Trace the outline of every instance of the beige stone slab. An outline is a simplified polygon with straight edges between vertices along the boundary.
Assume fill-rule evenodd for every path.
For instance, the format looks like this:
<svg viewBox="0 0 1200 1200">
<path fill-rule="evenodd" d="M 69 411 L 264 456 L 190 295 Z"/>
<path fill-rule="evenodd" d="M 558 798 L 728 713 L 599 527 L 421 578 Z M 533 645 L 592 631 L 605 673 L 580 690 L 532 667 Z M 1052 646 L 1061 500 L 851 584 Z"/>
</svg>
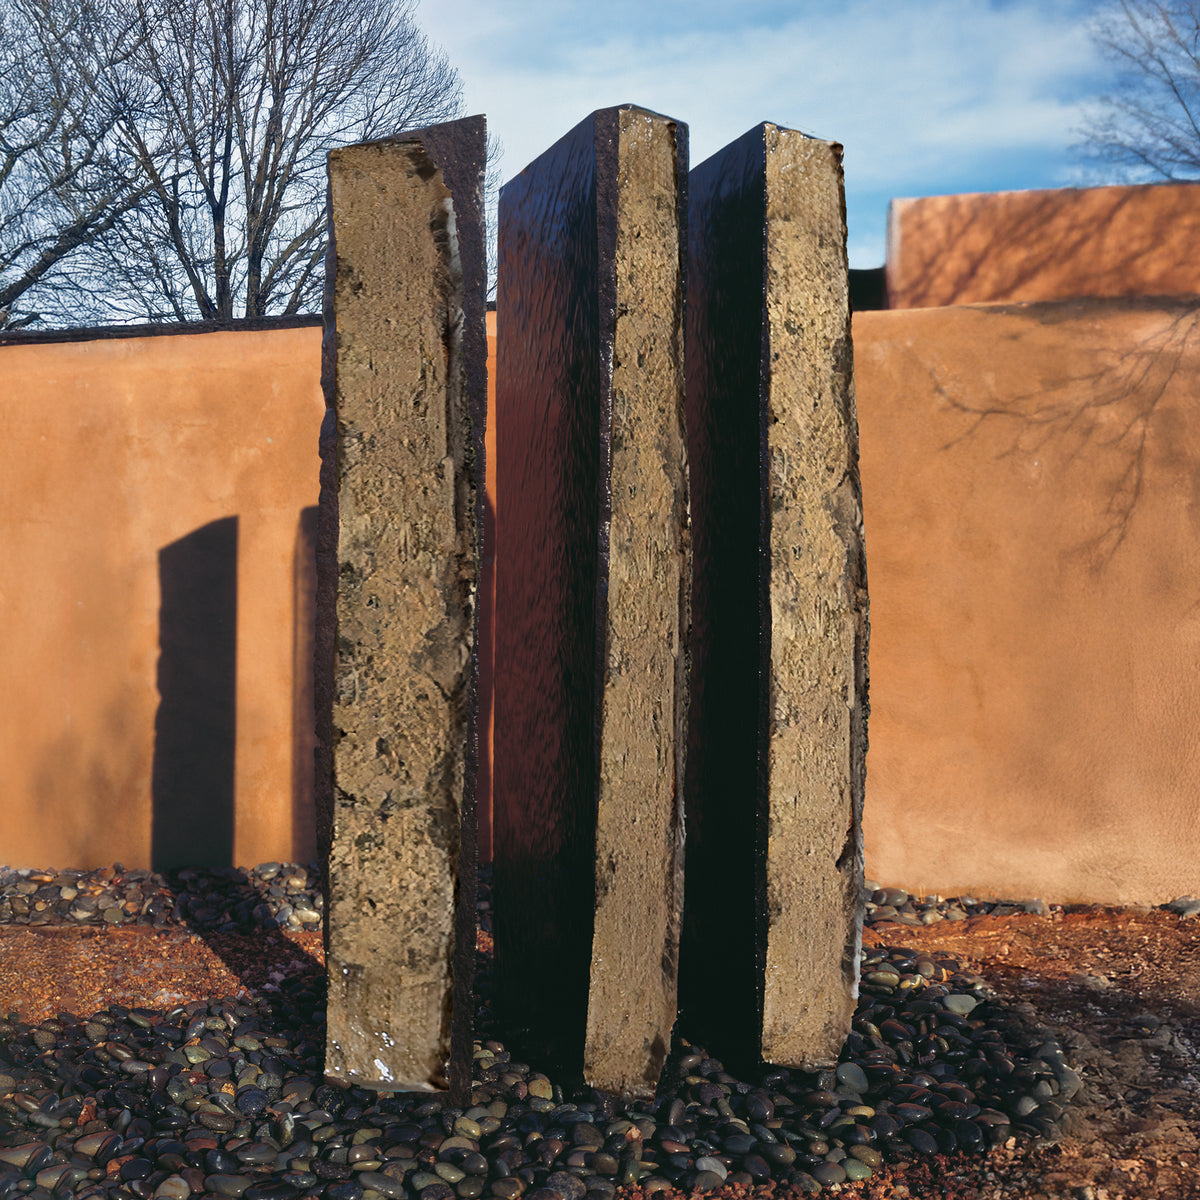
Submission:
<svg viewBox="0 0 1200 1200">
<path fill-rule="evenodd" d="M 461 963 L 455 928 L 462 808 L 470 771 L 468 729 L 472 693 L 476 483 L 468 460 L 473 440 L 458 336 L 464 302 L 453 202 L 442 172 L 420 140 L 354 146 L 330 154 L 331 208 L 336 250 L 335 286 L 338 525 L 339 529 L 333 727 L 334 823 L 329 865 L 327 1074 L 347 1081 L 406 1090 L 445 1088 L 451 1053 L 452 991 Z"/>
<path fill-rule="evenodd" d="M 676 962 L 682 894 L 682 857 L 679 852 L 685 736 L 686 680 L 683 642 L 690 577 L 687 532 L 687 470 L 683 418 L 682 310 L 678 151 L 671 122 L 641 109 L 620 109 L 616 206 L 615 284 L 616 312 L 613 353 L 607 603 L 596 838 L 596 896 L 585 1056 L 585 1078 L 610 1092 L 653 1094 L 676 1014 Z"/>
<path fill-rule="evenodd" d="M 853 1015 L 861 924 L 859 893 L 862 877 L 861 821 L 865 775 L 867 596 L 848 296 L 841 147 L 766 125 L 766 313 L 769 353 L 766 420 L 769 535 L 770 672 L 767 729 L 768 829 L 766 876 L 768 919 L 763 1003 L 762 1054 L 769 1062 L 804 1065 L 836 1061 Z"/>
<path fill-rule="evenodd" d="M 693 170 L 689 182 L 687 393 L 693 548 L 691 695 L 687 760 L 686 900 L 681 945 L 680 1004 L 683 1031 L 728 1062 L 751 1068 L 757 1059 L 808 1068 L 835 1062 L 851 1022 L 857 981 L 865 736 L 867 609 L 850 334 L 840 147 L 764 123 Z"/>
</svg>

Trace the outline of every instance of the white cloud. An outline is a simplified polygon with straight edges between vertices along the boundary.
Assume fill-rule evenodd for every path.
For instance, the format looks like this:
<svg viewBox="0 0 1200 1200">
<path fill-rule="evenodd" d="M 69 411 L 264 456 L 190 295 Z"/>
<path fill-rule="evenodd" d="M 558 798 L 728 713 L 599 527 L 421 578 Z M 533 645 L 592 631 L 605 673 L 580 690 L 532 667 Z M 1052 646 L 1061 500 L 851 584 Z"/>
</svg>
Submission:
<svg viewBox="0 0 1200 1200">
<path fill-rule="evenodd" d="M 1041 174 L 1030 183 L 1015 173 L 1009 187 L 1043 186 L 1047 158 L 1063 158 L 1100 65 L 1081 18 L 1096 8 L 1079 0 L 854 0 L 805 6 L 746 0 L 740 5 L 676 0 L 527 0 L 513 5 L 481 0 L 425 0 L 417 17 L 431 37 L 442 44 L 465 80 L 468 112 L 483 112 L 506 148 L 502 174 L 508 179 L 595 108 L 633 101 L 689 123 L 692 162 L 696 164 L 761 120 L 772 120 L 844 144 L 853 242 L 864 244 L 853 232 L 859 193 L 906 195 L 958 189 L 974 163 L 981 173 L 998 155 L 1017 165 L 1025 153 Z M 882 253 L 882 211 L 872 237 Z"/>
</svg>

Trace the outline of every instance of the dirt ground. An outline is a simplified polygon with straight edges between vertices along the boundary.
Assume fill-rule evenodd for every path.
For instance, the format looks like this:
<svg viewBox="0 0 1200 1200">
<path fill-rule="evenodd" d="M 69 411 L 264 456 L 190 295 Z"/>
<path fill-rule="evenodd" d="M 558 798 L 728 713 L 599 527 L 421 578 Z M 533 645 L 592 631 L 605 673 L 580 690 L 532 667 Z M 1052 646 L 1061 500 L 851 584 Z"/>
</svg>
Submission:
<svg viewBox="0 0 1200 1200">
<path fill-rule="evenodd" d="M 894 1182 L 908 1185 L 910 1195 L 954 1196 L 974 1200 L 1014 1197 L 1078 1200 L 1193 1200 L 1200 1195 L 1200 921 L 1159 910 L 1080 908 L 1041 917 L 1025 914 L 922 927 L 876 926 L 865 935 L 866 943 L 945 949 L 973 968 L 1025 1018 L 1050 1030 L 1085 1083 L 1068 1112 L 1063 1135 L 1054 1144 L 1010 1146 L 983 1159 L 940 1163 L 926 1175 L 923 1163 L 912 1180 L 903 1169 L 892 1173 Z M 862 1193 L 873 1198 L 903 1196 L 902 1190 L 869 1187 Z"/>
<path fill-rule="evenodd" d="M 978 973 L 1026 1020 L 1050 1030 L 1084 1080 L 1058 1140 L 1041 1145 L 1011 1142 L 985 1156 L 938 1156 L 894 1165 L 865 1183 L 839 1185 L 828 1193 L 873 1200 L 937 1197 L 980 1200 L 1200 1200 L 1200 918 L 1183 919 L 1162 910 L 1080 908 L 1041 917 L 1023 913 L 926 926 L 877 925 L 865 931 L 864 943 L 944 950 Z M 37 929 L 0 926 L 0 1009 L 32 1022 L 63 1011 L 84 1015 L 113 1002 L 168 1007 L 184 1000 L 252 991 L 324 969 L 320 933 L 197 936 L 184 931 Z M 788 1191 L 771 1185 L 754 1191 L 762 1199 Z"/>
</svg>

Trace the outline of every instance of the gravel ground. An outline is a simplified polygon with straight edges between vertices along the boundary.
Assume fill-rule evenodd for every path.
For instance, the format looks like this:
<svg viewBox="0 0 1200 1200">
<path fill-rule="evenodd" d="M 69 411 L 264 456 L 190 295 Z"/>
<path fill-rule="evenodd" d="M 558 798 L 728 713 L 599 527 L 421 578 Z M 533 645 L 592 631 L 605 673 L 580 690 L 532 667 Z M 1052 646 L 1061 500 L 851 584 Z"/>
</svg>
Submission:
<svg viewBox="0 0 1200 1200">
<path fill-rule="evenodd" d="M 1200 923 L 1171 912 L 1124 913 L 911 898 L 897 889 L 874 889 L 868 902 L 861 1003 L 840 1069 L 821 1074 L 766 1070 L 756 1078 L 736 1079 L 700 1049 L 678 1038 L 656 1103 L 620 1108 L 594 1093 L 568 1094 L 532 1064 L 514 1062 L 489 1018 L 490 919 L 486 885 L 481 892 L 479 1032 L 473 1102 L 469 1109 L 327 1085 L 321 1078 L 323 979 L 316 875 L 286 863 L 255 871 L 156 876 L 113 868 L 97 872 L 0 872 L 0 945 L 20 976 L 0 980 L 13 1014 L 0 1024 L 0 1198 L 244 1196 L 341 1200 L 491 1200 L 605 1200 L 663 1192 L 735 1196 L 829 1191 L 846 1195 L 1064 1196 L 1076 1200 L 1198 1196 L 1196 1030 Z M 1119 929 L 1126 962 L 1155 986 L 1153 1011 L 1100 969 Z M 1164 970 L 1160 955 L 1174 948 L 1178 962 Z M 1070 932 L 1070 950 L 1048 944 Z"/>
</svg>

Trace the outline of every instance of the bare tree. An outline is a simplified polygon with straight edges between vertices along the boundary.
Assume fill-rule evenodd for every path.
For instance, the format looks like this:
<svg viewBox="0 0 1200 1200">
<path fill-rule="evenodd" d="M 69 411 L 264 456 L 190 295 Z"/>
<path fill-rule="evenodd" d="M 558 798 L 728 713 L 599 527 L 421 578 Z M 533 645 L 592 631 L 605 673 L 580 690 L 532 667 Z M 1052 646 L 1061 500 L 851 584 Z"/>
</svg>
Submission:
<svg viewBox="0 0 1200 1200">
<path fill-rule="evenodd" d="M 82 255 L 76 264 L 77 305 L 110 319 L 219 320 L 319 310 L 325 240 L 325 153 L 337 145 L 394 134 L 459 115 L 461 84 L 442 53 L 433 49 L 413 21 L 414 0 L 108 0 L 117 25 L 132 23 L 140 37 L 117 83 L 127 104 L 117 129 L 144 183 L 146 197 L 138 208 L 115 222 L 109 236 Z"/>
<path fill-rule="evenodd" d="M 1100 110 L 1084 124 L 1081 147 L 1095 162 L 1136 180 L 1186 180 L 1200 177 L 1200 0 L 1121 0 L 1093 24 L 1093 38 L 1118 71 L 1117 89 L 1101 98 Z"/>
<path fill-rule="evenodd" d="M 503 143 L 490 132 L 487 141 L 487 152 L 484 188 L 484 207 L 487 295 L 489 301 L 495 301 L 497 288 L 498 248 L 498 195 L 502 180 Z"/>
<path fill-rule="evenodd" d="M 8 0 L 0 9 L 0 328 L 16 328 L 37 322 L 39 301 L 52 303 L 58 291 L 71 288 L 63 269 L 87 246 L 105 235 L 140 198 L 142 192 L 114 131 L 125 98 L 117 77 L 134 49 L 134 30 L 89 0 Z M 109 103 L 100 102 L 97 89 L 102 80 Z"/>
</svg>

